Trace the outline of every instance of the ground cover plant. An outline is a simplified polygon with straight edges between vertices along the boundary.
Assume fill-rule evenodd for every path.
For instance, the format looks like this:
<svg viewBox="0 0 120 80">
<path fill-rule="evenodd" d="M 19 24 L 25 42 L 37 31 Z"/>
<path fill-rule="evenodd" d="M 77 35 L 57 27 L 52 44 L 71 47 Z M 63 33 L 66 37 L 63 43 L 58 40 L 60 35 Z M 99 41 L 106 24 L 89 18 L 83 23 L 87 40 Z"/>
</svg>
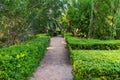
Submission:
<svg viewBox="0 0 120 80">
<path fill-rule="evenodd" d="M 30 75 L 32 74 L 35 69 L 39 64 L 42 58 L 43 57 L 46 50 L 46 48 L 49 44 L 49 37 L 45 35 L 38 35 L 33 39 L 31 40 L 18 45 L 11 46 L 7 48 L 4 48 L 0 50 L 0 80 L 27 80 Z"/>
</svg>

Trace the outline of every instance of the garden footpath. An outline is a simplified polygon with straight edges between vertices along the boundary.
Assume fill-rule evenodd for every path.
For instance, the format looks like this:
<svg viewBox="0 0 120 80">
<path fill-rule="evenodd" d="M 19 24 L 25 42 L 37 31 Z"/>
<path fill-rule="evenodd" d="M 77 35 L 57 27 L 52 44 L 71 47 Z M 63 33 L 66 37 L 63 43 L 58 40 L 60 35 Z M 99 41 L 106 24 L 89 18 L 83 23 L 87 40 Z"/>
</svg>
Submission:
<svg viewBox="0 0 120 80">
<path fill-rule="evenodd" d="M 67 49 L 65 47 L 66 44 L 65 43 L 64 38 L 60 37 L 62 36 L 59 36 L 51 38 L 50 46 L 47 48 L 47 51 L 39 67 L 38 67 L 33 75 L 34 76 L 29 79 L 30 80 L 72 80 L 72 68 L 70 64 L 69 58 L 69 54 Z"/>
</svg>

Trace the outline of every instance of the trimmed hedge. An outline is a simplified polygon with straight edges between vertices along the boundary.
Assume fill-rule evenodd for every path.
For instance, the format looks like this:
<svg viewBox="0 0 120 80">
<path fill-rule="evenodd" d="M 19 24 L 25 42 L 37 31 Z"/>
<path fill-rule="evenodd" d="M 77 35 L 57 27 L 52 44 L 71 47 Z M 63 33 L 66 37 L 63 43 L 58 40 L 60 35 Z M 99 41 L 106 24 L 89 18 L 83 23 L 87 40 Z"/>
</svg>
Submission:
<svg viewBox="0 0 120 80">
<path fill-rule="evenodd" d="M 73 72 L 74 80 L 120 80 L 120 51 L 116 51 L 112 50 L 112 52 L 110 49 L 110 51 L 90 50 L 71 50 L 71 60 L 73 67 Z"/>
<path fill-rule="evenodd" d="M 83 38 L 73 37 L 69 34 L 66 34 L 65 36 L 66 40 L 71 56 L 71 62 L 73 66 L 73 72 L 74 80 L 120 80 L 120 49 L 119 51 L 120 47 L 120 40 L 105 40 L 91 39 L 87 39 Z"/>
<path fill-rule="evenodd" d="M 70 33 L 62 32 L 62 36 L 65 37 L 72 36 L 72 33 Z"/>
<path fill-rule="evenodd" d="M 92 39 L 88 39 L 73 37 L 68 36 L 67 35 L 66 40 L 68 44 L 68 46 L 69 46 L 73 49 L 75 49 L 80 50 L 78 49 L 85 50 L 116 50 L 120 48 L 120 40 L 102 40 Z"/>
<path fill-rule="evenodd" d="M 47 36 L 44 35 L 40 36 L 42 35 L 37 35 L 36 38 L 35 38 L 31 40 L 15 46 L 7 47 L 9 48 L 4 48 L 0 50 L 0 80 L 27 80 L 29 76 L 33 73 L 35 69 L 39 64 L 39 62 L 43 57 L 47 47 L 49 44 L 49 39 L 51 39 Z"/>
</svg>

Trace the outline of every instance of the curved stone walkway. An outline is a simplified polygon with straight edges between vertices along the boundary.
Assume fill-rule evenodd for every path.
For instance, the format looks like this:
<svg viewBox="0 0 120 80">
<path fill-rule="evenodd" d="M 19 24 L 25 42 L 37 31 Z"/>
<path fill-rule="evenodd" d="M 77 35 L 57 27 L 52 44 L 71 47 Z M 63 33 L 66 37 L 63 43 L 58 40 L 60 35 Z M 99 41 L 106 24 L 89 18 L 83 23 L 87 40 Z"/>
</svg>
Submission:
<svg viewBox="0 0 120 80">
<path fill-rule="evenodd" d="M 72 73 L 72 68 L 69 61 L 69 55 L 68 51 L 65 47 L 65 43 L 64 39 L 60 36 L 55 37 L 51 38 L 51 42 L 49 48 L 48 46 L 47 51 L 44 58 L 43 59 L 40 66 L 38 67 L 36 71 L 33 75 L 34 76 L 29 79 L 30 80 L 72 80 L 72 75 L 71 71 Z"/>
</svg>

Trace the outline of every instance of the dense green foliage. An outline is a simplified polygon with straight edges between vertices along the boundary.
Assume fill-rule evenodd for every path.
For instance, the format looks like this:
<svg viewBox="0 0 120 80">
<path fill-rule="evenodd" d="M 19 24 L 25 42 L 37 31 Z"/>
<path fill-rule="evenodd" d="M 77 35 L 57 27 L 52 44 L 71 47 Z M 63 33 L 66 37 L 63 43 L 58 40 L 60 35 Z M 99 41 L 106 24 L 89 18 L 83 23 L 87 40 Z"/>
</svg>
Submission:
<svg viewBox="0 0 120 80">
<path fill-rule="evenodd" d="M 88 26 L 90 22 L 89 18 L 90 20 L 90 16 L 91 8 L 90 10 L 91 4 L 91 0 L 81 0 L 75 1 L 77 0 L 70 0 L 72 1 L 68 0 L 70 1 L 69 4 L 67 11 L 63 13 L 62 22 L 65 27 L 66 27 L 67 31 L 72 32 L 74 36 L 76 36 L 80 33 L 84 33 L 82 34 L 87 35 L 88 33 Z"/>
<path fill-rule="evenodd" d="M 116 17 L 119 17 L 116 15 L 120 5 L 120 0 L 113 0 L 111 1 L 107 0 L 101 1 L 103 0 L 93 0 L 92 7 L 91 11 L 92 9 L 91 16 L 91 20 L 89 28 L 89 37 L 101 39 L 115 39 L 116 35 L 117 35 L 116 32 L 116 22 L 115 24 L 116 20 Z"/>
<path fill-rule="evenodd" d="M 87 14 L 90 14 L 90 9 L 89 9 L 91 4 L 90 3 L 89 4 L 90 0 L 82 0 L 77 2 L 72 2 L 67 12 L 68 16 L 67 14 L 68 21 L 69 19 L 69 24 L 68 28 L 72 27 L 70 28 L 73 30 L 74 30 L 78 28 L 79 29 L 81 29 L 81 31 L 87 33 L 88 29 L 89 28 L 87 28 L 89 23 L 88 19 L 90 18 L 90 15 Z"/>
<path fill-rule="evenodd" d="M 116 35 L 117 33 L 116 38 L 119 39 L 120 39 L 120 13 L 119 15 L 120 11 L 120 8 L 117 13 L 116 22 Z"/>
<path fill-rule="evenodd" d="M 95 38 L 102 39 L 118 39 L 120 38 L 119 33 L 120 35 L 119 27 L 120 29 L 120 6 L 120 0 L 113 0 L 111 1 L 107 0 L 101 1 L 103 0 L 0 0 L 0 41 L 1 45 L 6 46 L 13 45 L 19 43 L 28 39 L 30 34 L 42 33 L 46 32 L 50 34 L 52 36 L 57 34 L 61 31 L 67 31 L 71 32 L 74 36 L 79 36 Z"/>
<path fill-rule="evenodd" d="M 67 38 L 66 36 L 66 40 L 69 46 L 73 49 L 77 49 L 82 50 L 80 49 L 89 50 L 115 50 L 120 48 L 120 40 L 105 40 L 91 39 L 87 39 L 75 37 L 68 36 Z"/>
<path fill-rule="evenodd" d="M 0 42 L 3 43 L 4 46 L 11 45 L 18 43 L 19 43 L 28 39 L 29 35 L 34 34 L 48 32 L 52 32 L 56 31 L 56 29 L 60 27 L 59 22 L 58 20 L 61 13 L 64 8 L 64 4 L 66 3 L 66 0 L 0 0 Z"/>
<path fill-rule="evenodd" d="M 84 34 L 84 37 L 94 38 L 101 39 L 115 39 L 120 37 L 119 34 L 120 26 L 119 28 L 120 16 L 120 0 L 103 0 L 105 1 L 101 0 L 69 0 L 69 5 L 67 10 L 63 13 L 62 20 L 63 25 L 66 27 L 67 31 L 71 32 L 74 36 L 78 36 L 82 33 L 83 36 Z"/>
<path fill-rule="evenodd" d="M 120 51 L 103 51 L 87 50 L 72 50 L 71 53 L 71 59 L 73 66 L 74 72 L 73 70 L 74 80 L 119 80 L 120 78 L 119 73 L 120 75 L 120 55 L 119 53 Z"/>
<path fill-rule="evenodd" d="M 46 48 L 49 44 L 49 37 L 44 35 L 38 35 L 33 39 L 31 40 L 18 45 L 7 47 L 9 48 L 4 48 L 0 50 L 0 80 L 27 80 L 30 75 L 32 74 L 35 69 L 39 64 L 40 61 L 44 55 Z"/>
<path fill-rule="evenodd" d="M 45 50 L 49 43 L 49 37 L 44 35 L 40 36 L 39 35 L 35 38 L 30 41 L 17 45 L 16 44 L 30 39 L 34 34 L 41 33 L 49 33 L 49 35 L 54 36 L 58 34 L 61 34 L 61 31 L 67 32 L 71 32 L 68 34 L 63 34 L 65 37 L 71 52 L 71 59 L 73 64 L 74 70 L 73 72 L 75 80 L 86 79 L 91 80 L 91 79 L 96 80 L 102 80 L 100 79 L 107 80 L 112 80 L 120 78 L 120 69 L 119 71 L 120 66 L 119 51 L 111 51 L 120 48 L 120 40 L 112 40 L 115 39 L 120 39 L 120 0 L 0 0 L 0 48 L 5 47 L 6 47 L 6 48 L 0 49 L 0 80 L 26 80 L 29 75 L 33 72 L 38 63 L 42 58 L 44 54 Z M 80 51 L 75 51 L 72 49 L 79 49 Z M 80 50 L 81 49 L 85 49 L 90 50 L 88 51 Z M 110 50 L 108 51 L 99 51 L 101 50 Z M 91 51 L 93 49 L 98 50 L 96 51 Z M 9 45 L 13 45 L 15 46 L 11 46 Z M 9 46 L 8 48 L 6 46 Z M 104 40 L 99 40 L 102 39 Z"/>
<path fill-rule="evenodd" d="M 64 36 L 66 40 L 68 48 L 69 48 L 70 55 L 70 59 L 73 67 L 73 76 L 74 76 L 73 80 L 119 80 L 120 78 L 119 73 L 120 75 L 120 53 L 120 40 L 105 40 L 93 39 L 89 39 L 74 37 L 69 33 L 64 33 Z"/>
</svg>

